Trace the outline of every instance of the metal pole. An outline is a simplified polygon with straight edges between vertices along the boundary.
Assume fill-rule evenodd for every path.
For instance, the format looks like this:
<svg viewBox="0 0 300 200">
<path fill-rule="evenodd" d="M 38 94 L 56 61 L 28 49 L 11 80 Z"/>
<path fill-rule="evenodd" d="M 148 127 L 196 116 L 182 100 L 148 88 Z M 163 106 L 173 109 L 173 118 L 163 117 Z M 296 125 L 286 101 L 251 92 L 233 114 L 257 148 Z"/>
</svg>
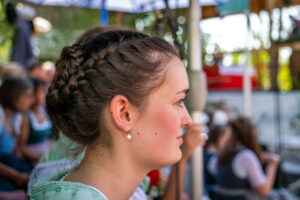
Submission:
<svg viewBox="0 0 300 200">
<path fill-rule="evenodd" d="M 106 0 L 102 0 L 101 5 L 100 11 L 101 9 L 100 15 L 100 19 L 99 21 L 101 26 L 107 26 L 108 24 L 108 10 L 106 8 Z"/>
<path fill-rule="evenodd" d="M 244 68 L 243 87 L 243 95 L 244 111 L 244 115 L 250 117 L 251 115 L 251 86 L 250 67 L 250 53 L 249 49 L 250 47 L 248 46 L 250 39 L 250 30 L 251 32 L 250 22 L 249 11 L 246 12 L 247 24 L 246 45 L 245 50 L 245 56 L 246 56 Z"/>
<path fill-rule="evenodd" d="M 206 79 L 204 74 L 202 70 L 202 55 L 201 48 L 200 23 L 201 15 L 200 4 L 198 0 L 190 0 L 189 9 L 188 28 L 189 60 L 189 67 L 188 69 L 190 85 L 190 92 L 188 96 L 187 101 L 188 107 L 191 113 L 194 123 L 201 123 L 201 119 L 202 111 L 205 105 L 206 93 L 207 88 L 206 83 Z M 191 200 L 198 200 L 202 199 L 203 193 L 203 147 L 198 147 L 195 151 L 192 157 L 191 170 L 191 177 L 190 181 L 191 189 Z"/>
</svg>

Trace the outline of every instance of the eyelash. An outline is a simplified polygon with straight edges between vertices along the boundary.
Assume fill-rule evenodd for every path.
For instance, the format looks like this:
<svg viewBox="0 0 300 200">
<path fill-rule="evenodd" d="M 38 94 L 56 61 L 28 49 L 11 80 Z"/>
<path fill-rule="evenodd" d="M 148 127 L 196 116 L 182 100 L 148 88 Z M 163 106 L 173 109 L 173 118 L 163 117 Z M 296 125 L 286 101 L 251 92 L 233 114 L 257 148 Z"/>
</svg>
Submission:
<svg viewBox="0 0 300 200">
<path fill-rule="evenodd" d="M 176 105 L 182 107 L 184 105 L 184 101 L 185 99 L 184 98 L 176 102 Z"/>
</svg>

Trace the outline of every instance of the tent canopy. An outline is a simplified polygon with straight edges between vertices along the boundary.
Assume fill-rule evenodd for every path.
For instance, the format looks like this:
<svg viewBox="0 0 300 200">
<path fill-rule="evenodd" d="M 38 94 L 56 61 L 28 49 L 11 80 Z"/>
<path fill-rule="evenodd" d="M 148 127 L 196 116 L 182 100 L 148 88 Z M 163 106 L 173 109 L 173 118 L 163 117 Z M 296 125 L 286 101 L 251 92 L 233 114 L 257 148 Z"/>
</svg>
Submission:
<svg viewBox="0 0 300 200">
<path fill-rule="evenodd" d="M 113 11 L 129 12 L 134 13 L 144 12 L 157 10 L 165 8 L 164 0 L 27 0 L 25 1 L 40 5 L 59 6 L 81 7 L 85 7 L 101 9 L 104 5 L 105 9 Z M 290 6 L 284 4 L 282 0 L 250 0 L 250 11 L 253 13 L 258 13 L 263 10 L 270 11 L 275 8 L 280 8 L 286 6 Z M 218 3 L 223 3 L 228 0 L 198 0 L 201 4 L 202 8 L 202 18 L 218 17 L 219 15 L 216 7 Z M 171 9 L 178 8 L 187 8 L 189 4 L 189 0 L 168 0 L 169 5 Z M 300 5 L 300 0 L 295 0 L 291 1 L 291 5 Z"/>
<path fill-rule="evenodd" d="M 29 2 L 40 5 L 64 6 L 79 7 L 85 7 L 101 9 L 101 8 L 105 7 L 105 9 L 113 11 L 118 11 L 134 13 L 144 12 L 158 10 L 165 8 L 165 4 L 164 0 L 26 0 Z M 189 4 L 189 0 L 168 0 L 169 5 L 171 9 L 174 8 L 187 8 Z M 215 5 L 219 2 L 225 0 L 199 0 L 202 6 Z"/>
</svg>

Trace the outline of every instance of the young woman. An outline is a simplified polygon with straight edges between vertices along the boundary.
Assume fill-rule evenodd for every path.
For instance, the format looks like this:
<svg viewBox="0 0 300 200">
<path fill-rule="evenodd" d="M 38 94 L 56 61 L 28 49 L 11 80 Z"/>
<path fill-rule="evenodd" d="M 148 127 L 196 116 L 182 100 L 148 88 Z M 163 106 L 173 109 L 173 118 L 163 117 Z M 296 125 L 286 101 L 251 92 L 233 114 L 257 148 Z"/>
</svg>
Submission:
<svg viewBox="0 0 300 200">
<path fill-rule="evenodd" d="M 46 98 L 46 108 L 55 128 L 86 149 L 84 158 L 80 165 L 73 170 L 57 174 L 50 182 L 42 183 L 34 187 L 31 199 L 129 199 L 149 171 L 163 167 L 178 162 L 182 155 L 180 147 L 183 141 L 182 134 L 182 129 L 193 124 L 183 102 L 189 87 L 187 74 L 183 65 L 172 46 L 162 39 L 131 31 L 119 31 L 115 30 L 102 33 L 83 45 L 75 45 L 64 48 L 57 65 L 57 71 Z"/>
<path fill-rule="evenodd" d="M 260 151 L 256 136 L 256 130 L 254 125 L 250 119 L 245 117 L 238 117 L 238 118 L 230 122 L 231 134 L 230 138 L 223 151 L 219 155 L 218 162 L 212 165 L 211 170 L 216 176 L 216 187 L 213 188 L 213 199 L 219 200 L 254 200 L 261 199 L 269 193 L 273 186 L 280 157 L 274 154 L 266 153 L 261 154 Z M 262 163 L 266 164 L 266 171 L 264 172 L 262 167 Z"/>
<path fill-rule="evenodd" d="M 26 143 L 26 151 L 30 152 L 34 157 L 37 162 L 43 154 L 48 150 L 51 144 L 48 137 L 52 132 L 53 128 L 49 118 L 45 110 L 44 106 L 46 94 L 46 90 L 47 86 L 43 80 L 36 78 L 31 78 L 34 88 L 34 99 L 32 104 L 30 108 L 27 113 L 29 120 L 29 125 L 30 129 Z"/>
<path fill-rule="evenodd" d="M 30 106 L 32 101 L 32 84 L 30 80 L 17 78 L 7 78 L 0 87 L 0 100 L 1 106 L 0 113 L 0 191 L 15 192 L 21 189 L 24 189 L 29 178 L 29 172 L 31 171 L 31 167 L 24 159 L 24 154 L 20 145 L 20 140 L 28 129 L 27 130 L 26 121 L 24 114 Z M 21 191 L 10 195 L 21 195 L 20 199 L 25 199 L 25 193 Z M 5 198 L 9 198 L 10 193 L 1 193 L 0 196 L 5 194 Z"/>
</svg>

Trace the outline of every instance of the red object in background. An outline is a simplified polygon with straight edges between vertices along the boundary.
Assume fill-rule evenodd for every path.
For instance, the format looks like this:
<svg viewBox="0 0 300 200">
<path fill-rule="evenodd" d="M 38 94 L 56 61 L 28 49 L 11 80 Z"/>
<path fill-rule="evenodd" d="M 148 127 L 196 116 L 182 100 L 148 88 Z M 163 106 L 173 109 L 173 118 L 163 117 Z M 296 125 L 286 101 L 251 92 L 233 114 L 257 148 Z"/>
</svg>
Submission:
<svg viewBox="0 0 300 200">
<path fill-rule="evenodd" d="M 235 66 L 233 67 L 224 67 L 216 65 L 212 66 L 204 66 L 203 69 L 207 77 L 207 80 L 208 90 L 234 90 L 238 91 L 243 90 L 243 76 L 242 67 Z M 254 74 L 252 70 L 251 81 L 252 89 L 257 89 L 257 84 L 255 80 L 255 72 Z"/>
<path fill-rule="evenodd" d="M 154 186 L 157 187 L 159 186 L 160 174 L 159 170 L 153 170 L 146 175 L 149 177 L 150 177 L 150 186 Z"/>
</svg>

